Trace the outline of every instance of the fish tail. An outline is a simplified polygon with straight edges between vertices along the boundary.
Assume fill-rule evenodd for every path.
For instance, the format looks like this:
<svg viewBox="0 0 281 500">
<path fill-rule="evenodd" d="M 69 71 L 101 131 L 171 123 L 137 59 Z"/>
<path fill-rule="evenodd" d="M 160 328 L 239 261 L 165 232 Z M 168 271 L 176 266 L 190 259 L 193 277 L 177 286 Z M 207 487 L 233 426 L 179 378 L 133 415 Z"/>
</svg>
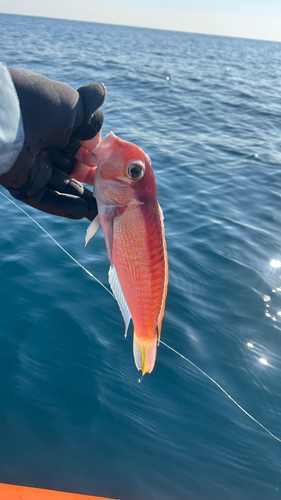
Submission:
<svg viewBox="0 0 281 500">
<path fill-rule="evenodd" d="M 134 333 L 133 350 L 135 363 L 138 370 L 142 370 L 142 374 L 151 373 L 154 367 L 156 358 L 157 348 L 157 338 L 156 334 L 154 339 L 143 339 L 137 336 L 135 332 Z"/>
</svg>

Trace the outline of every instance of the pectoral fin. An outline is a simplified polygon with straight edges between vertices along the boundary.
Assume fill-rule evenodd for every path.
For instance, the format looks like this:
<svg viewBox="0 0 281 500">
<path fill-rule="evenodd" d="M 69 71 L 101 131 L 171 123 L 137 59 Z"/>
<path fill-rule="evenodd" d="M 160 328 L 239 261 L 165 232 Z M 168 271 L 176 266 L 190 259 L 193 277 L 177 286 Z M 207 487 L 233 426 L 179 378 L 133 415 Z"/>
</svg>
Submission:
<svg viewBox="0 0 281 500">
<path fill-rule="evenodd" d="M 115 268 L 112 265 L 109 270 L 109 282 L 120 309 L 124 319 L 125 325 L 125 338 L 127 335 L 127 333 L 131 318 L 131 314 L 124 296 Z"/>
<path fill-rule="evenodd" d="M 86 246 L 92 237 L 93 237 L 97 230 L 100 224 L 99 215 L 97 215 L 93 220 L 89 226 L 86 233 L 85 240 L 85 246 Z"/>
</svg>

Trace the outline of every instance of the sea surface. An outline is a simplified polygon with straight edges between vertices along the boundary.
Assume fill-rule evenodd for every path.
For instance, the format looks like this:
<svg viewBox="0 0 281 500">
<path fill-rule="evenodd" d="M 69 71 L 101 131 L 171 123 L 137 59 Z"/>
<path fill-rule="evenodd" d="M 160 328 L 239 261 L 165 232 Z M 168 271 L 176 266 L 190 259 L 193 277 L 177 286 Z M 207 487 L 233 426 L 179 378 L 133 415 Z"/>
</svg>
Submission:
<svg viewBox="0 0 281 500">
<path fill-rule="evenodd" d="M 204 371 L 253 417 L 281 440 L 281 44 L 270 42 L 40 18 L 0 15 L 0 59 L 9 65 L 31 70 L 77 87 L 93 81 L 103 81 L 109 94 L 103 109 L 105 117 L 104 135 L 111 130 L 123 139 L 137 143 L 151 156 L 156 179 L 159 201 L 164 211 L 170 278 L 161 339 Z M 10 201 L 0 196 L 1 215 L 0 224 L 0 482 L 4 482 L 130 500 L 273 500 L 281 498 L 281 444 L 240 409 L 220 388 L 182 357 L 160 343 L 155 370 L 138 383 L 140 375 L 133 362 L 132 331 L 124 341 L 124 324 L 116 301 Z M 71 221 L 42 213 L 17 202 L 76 259 L 107 286 L 109 262 L 101 229 L 85 249 L 84 238 L 89 221 Z"/>
</svg>

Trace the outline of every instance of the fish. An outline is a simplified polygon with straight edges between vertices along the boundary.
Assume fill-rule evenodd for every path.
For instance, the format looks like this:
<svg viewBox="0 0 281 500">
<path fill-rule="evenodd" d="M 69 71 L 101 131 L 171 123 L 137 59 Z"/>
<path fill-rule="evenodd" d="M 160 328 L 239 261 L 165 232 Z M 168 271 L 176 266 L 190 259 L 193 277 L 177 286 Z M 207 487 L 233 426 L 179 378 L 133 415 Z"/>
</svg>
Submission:
<svg viewBox="0 0 281 500">
<path fill-rule="evenodd" d="M 142 375 L 152 372 L 155 364 L 157 349 L 160 341 L 161 329 L 166 300 L 168 283 L 168 263 L 162 210 L 158 202 L 156 184 L 150 158 L 141 148 L 134 144 L 120 139 L 111 131 L 91 152 L 93 159 L 97 166 L 94 179 L 93 194 L 97 202 L 98 214 L 88 228 L 85 240 L 86 246 L 101 224 L 110 261 L 109 282 L 124 319 L 126 336 L 131 319 L 134 326 L 133 351 L 135 363 L 138 370 L 142 370 Z"/>
</svg>

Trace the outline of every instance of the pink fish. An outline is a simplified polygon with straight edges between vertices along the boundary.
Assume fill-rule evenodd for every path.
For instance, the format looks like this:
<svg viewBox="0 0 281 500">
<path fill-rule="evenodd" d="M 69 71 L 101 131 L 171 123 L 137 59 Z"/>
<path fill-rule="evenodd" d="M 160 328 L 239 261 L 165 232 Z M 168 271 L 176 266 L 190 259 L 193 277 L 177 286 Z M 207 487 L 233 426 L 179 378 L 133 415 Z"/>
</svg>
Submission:
<svg viewBox="0 0 281 500">
<path fill-rule="evenodd" d="M 125 336 L 131 319 L 133 320 L 134 328 L 133 352 L 136 366 L 144 374 L 153 370 L 156 358 L 157 344 L 160 339 L 162 321 L 165 307 L 168 281 L 168 265 L 162 211 L 157 200 L 156 185 L 150 159 L 138 146 L 120 139 L 111 132 L 92 152 L 93 158 L 98 167 L 95 175 L 93 193 L 97 201 L 98 215 L 89 226 L 86 236 L 86 245 L 101 224 L 104 234 L 110 263 L 109 282 L 125 321 Z"/>
</svg>

